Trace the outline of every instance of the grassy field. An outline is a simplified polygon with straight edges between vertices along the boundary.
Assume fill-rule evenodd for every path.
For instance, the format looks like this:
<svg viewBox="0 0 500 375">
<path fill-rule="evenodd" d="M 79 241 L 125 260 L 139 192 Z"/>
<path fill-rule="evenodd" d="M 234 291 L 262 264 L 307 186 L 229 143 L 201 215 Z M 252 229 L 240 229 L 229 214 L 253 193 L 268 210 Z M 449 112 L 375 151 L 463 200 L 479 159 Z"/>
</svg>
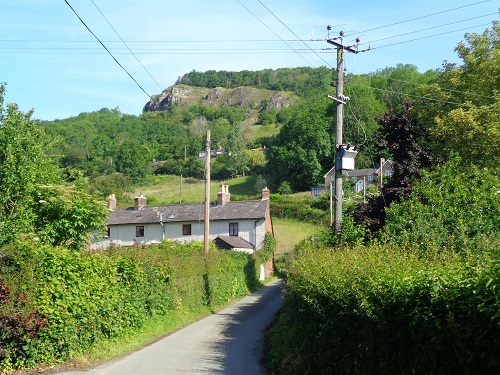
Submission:
<svg viewBox="0 0 500 375">
<path fill-rule="evenodd" d="M 133 204 L 133 198 L 141 194 L 148 198 L 148 205 L 158 205 L 188 203 L 204 203 L 205 187 L 204 181 L 191 178 L 180 178 L 179 176 L 165 175 L 151 176 L 147 181 L 140 185 L 135 186 L 133 191 L 125 194 L 126 201 L 118 202 L 120 206 L 129 206 Z M 222 183 L 229 185 L 229 192 L 233 195 L 238 195 L 251 197 L 261 193 L 255 189 L 256 176 L 247 176 L 233 179 L 226 181 L 211 181 L 210 200 L 215 202 Z"/>
<path fill-rule="evenodd" d="M 292 251 L 295 246 L 303 239 L 309 238 L 313 235 L 318 234 L 321 228 L 314 224 L 285 219 L 273 218 L 273 224 L 275 237 L 277 245 L 276 256 L 278 257 L 288 252 Z"/>
</svg>

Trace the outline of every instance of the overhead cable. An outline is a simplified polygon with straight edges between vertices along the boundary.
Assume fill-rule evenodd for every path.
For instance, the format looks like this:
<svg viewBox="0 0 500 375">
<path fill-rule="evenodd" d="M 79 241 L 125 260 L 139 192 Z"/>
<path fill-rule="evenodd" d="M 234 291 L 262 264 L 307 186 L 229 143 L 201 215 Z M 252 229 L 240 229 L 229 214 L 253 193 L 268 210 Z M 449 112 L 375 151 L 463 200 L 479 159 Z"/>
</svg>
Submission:
<svg viewBox="0 0 500 375">
<path fill-rule="evenodd" d="M 242 6 L 250 13 L 260 22 L 269 30 L 283 42 L 292 50 L 304 60 L 308 65 L 312 67 L 312 64 L 299 53 L 282 38 L 268 26 L 254 13 L 239 0 L 235 0 Z"/>
<path fill-rule="evenodd" d="M 91 0 L 91 1 L 99 12 L 103 17 L 111 28 L 112 28 L 115 33 L 120 39 L 125 46 L 126 46 L 130 53 L 134 56 L 137 61 L 142 67 L 144 70 L 155 83 L 161 91 L 163 89 L 154 78 L 134 53 L 116 30 L 98 7 L 93 0 Z"/>
<path fill-rule="evenodd" d="M 74 9 L 69 3 L 67 0 L 64 0 L 65 2 L 81 22 L 103 47 L 114 60 L 127 74 L 136 84 L 152 101 L 153 99 L 142 87 L 135 79 L 120 63 L 109 50 L 104 44 L 92 31 L 86 24 Z"/>
<path fill-rule="evenodd" d="M 406 20 L 382 26 L 377 27 L 370 29 L 357 33 L 357 34 L 361 34 L 372 31 L 397 25 L 429 17 L 445 13 L 464 8 L 469 7 L 480 4 L 492 1 L 493 0 L 485 0 L 479 2 L 473 3 L 458 7 L 441 11 L 434 13 Z"/>
</svg>

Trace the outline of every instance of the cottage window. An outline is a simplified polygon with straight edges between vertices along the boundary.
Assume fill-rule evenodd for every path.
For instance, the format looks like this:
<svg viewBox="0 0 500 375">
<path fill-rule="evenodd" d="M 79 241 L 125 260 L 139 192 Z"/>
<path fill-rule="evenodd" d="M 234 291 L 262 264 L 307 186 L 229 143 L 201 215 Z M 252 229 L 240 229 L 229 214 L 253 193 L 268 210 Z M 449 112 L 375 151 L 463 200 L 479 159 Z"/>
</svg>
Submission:
<svg viewBox="0 0 500 375">
<path fill-rule="evenodd" d="M 238 236 L 238 223 L 229 223 L 229 235 L 232 236 Z"/>
<path fill-rule="evenodd" d="M 136 237 L 144 237 L 144 226 L 136 226 Z"/>
<path fill-rule="evenodd" d="M 351 177 L 352 180 L 356 182 L 357 181 L 357 177 Z"/>
<path fill-rule="evenodd" d="M 182 227 L 182 234 L 186 236 L 191 235 L 192 231 L 191 233 L 191 224 L 183 224 Z"/>
<path fill-rule="evenodd" d="M 368 177 L 368 181 L 373 181 L 374 180 L 374 176 L 373 175 L 369 175 Z"/>
<path fill-rule="evenodd" d="M 385 170 L 384 174 L 386 175 L 384 176 L 391 176 L 392 172 L 392 170 Z"/>
</svg>

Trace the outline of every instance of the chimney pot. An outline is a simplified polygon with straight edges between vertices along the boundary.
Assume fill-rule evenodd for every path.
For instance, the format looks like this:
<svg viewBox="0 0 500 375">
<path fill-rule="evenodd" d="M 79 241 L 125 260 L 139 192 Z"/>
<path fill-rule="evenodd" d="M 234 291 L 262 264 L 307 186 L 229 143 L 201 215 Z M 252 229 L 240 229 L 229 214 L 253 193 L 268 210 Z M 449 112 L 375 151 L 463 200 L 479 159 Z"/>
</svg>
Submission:
<svg viewBox="0 0 500 375">
<path fill-rule="evenodd" d="M 134 200 L 134 211 L 138 211 L 141 208 L 147 205 L 147 198 L 145 197 L 141 194 L 139 197 L 135 197 Z"/>
<path fill-rule="evenodd" d="M 229 189 L 228 185 L 222 184 L 221 186 L 221 190 L 217 195 L 217 205 L 223 205 L 228 202 L 230 202 L 230 196 Z"/>
<path fill-rule="evenodd" d="M 262 200 L 269 200 L 270 196 L 270 191 L 266 186 L 262 191 Z"/>
<path fill-rule="evenodd" d="M 108 209 L 112 211 L 116 209 L 117 205 L 117 201 L 115 197 L 115 194 L 110 194 L 108 198 Z"/>
</svg>

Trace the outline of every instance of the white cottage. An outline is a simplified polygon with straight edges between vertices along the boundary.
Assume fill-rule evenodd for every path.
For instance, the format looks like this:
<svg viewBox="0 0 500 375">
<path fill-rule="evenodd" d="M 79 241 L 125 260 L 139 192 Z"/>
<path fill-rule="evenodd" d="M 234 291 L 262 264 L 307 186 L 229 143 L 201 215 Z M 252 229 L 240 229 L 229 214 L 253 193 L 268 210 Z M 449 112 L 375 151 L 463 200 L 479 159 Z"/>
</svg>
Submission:
<svg viewBox="0 0 500 375">
<path fill-rule="evenodd" d="M 156 244 L 168 239 L 180 242 L 204 241 L 204 204 L 184 204 L 161 206 L 148 206 L 146 197 L 142 196 L 134 198 L 134 207 L 116 208 L 116 199 L 111 196 L 109 208 L 111 212 L 108 221 L 108 236 L 93 244 L 93 248 L 106 248 L 110 246 L 127 246 Z M 248 201 L 231 201 L 227 185 L 222 185 L 217 201 L 211 204 L 209 214 L 210 218 L 209 233 L 210 240 L 215 240 L 217 246 L 251 253 L 263 247 L 265 234 L 273 231 L 269 205 L 269 189 L 263 189 L 262 200 Z"/>
</svg>

